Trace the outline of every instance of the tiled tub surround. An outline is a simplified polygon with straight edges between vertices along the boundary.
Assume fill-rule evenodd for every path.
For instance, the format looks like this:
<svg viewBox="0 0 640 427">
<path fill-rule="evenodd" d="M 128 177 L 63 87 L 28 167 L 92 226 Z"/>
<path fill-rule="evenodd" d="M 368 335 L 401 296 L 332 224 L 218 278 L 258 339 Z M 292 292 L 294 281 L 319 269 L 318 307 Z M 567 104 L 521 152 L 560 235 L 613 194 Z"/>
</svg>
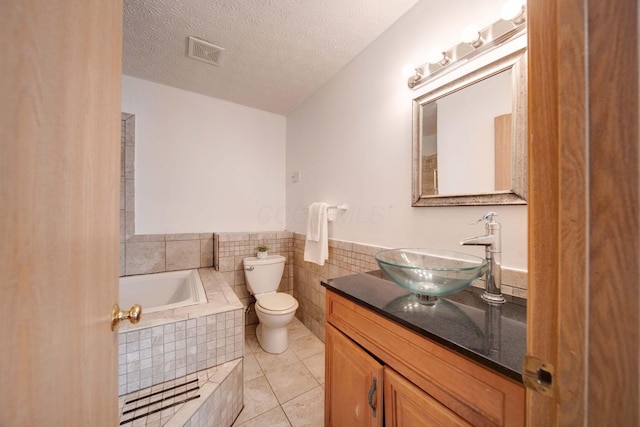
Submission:
<svg viewBox="0 0 640 427">
<path fill-rule="evenodd" d="M 244 307 L 220 274 L 209 267 L 198 270 L 207 295 L 208 303 L 189 306 L 146 314 L 143 306 L 143 314 L 139 324 L 133 324 L 122 322 L 119 326 L 119 394 L 122 395 L 178 378 L 243 357 Z"/>
<path fill-rule="evenodd" d="M 127 239 L 135 234 L 134 224 L 135 208 L 135 200 L 134 185 L 135 173 L 134 169 L 135 165 L 135 116 L 127 113 L 121 113 L 121 162 L 120 169 L 121 173 L 120 194 L 120 243 L 123 244 Z"/>
<path fill-rule="evenodd" d="M 213 266 L 213 233 L 190 233 L 184 234 L 134 235 L 126 240 L 121 251 L 121 275 L 132 275 L 156 273 L 170 271 L 209 267 Z"/>
<path fill-rule="evenodd" d="M 317 337 L 324 341 L 325 311 L 325 288 L 320 285 L 321 281 L 338 277 L 375 270 L 380 270 L 374 257 L 375 253 L 384 248 L 329 239 L 329 258 L 323 266 L 304 261 L 305 234 L 294 233 L 293 275 L 294 279 L 293 294 L 300 304 L 295 316 L 300 319 Z M 503 268 L 502 273 L 503 283 L 502 292 L 506 295 L 511 295 L 526 299 L 527 291 L 527 273 L 522 271 Z M 480 280 L 474 286 L 484 288 L 484 281 Z"/>
<path fill-rule="evenodd" d="M 263 245 L 269 246 L 269 255 L 283 255 L 286 259 L 285 267 L 278 291 L 293 295 L 294 282 L 293 261 L 293 232 L 279 232 L 241 233 L 234 232 L 226 233 L 214 233 L 214 266 L 232 287 L 235 293 L 242 303 L 250 308 L 246 320 L 246 324 L 253 324 L 258 322 L 254 307 L 255 299 L 247 292 L 243 263 L 244 258 L 256 256 L 256 246 Z"/>
<path fill-rule="evenodd" d="M 213 233 L 135 235 L 135 116 L 127 113 L 121 113 L 121 177 L 120 192 L 121 196 L 120 205 L 120 276 L 156 273 L 160 272 L 209 267 L 213 266 Z"/>
<path fill-rule="evenodd" d="M 125 402 L 182 384 L 198 378 L 197 399 L 181 403 L 188 395 L 168 399 L 155 406 L 177 404 L 124 425 L 141 426 L 199 426 L 210 425 L 211 420 L 220 420 L 215 425 L 230 426 L 242 408 L 242 370 L 244 350 L 244 307 L 224 279 L 223 275 L 210 268 L 202 268 L 197 270 L 207 295 L 207 303 L 144 314 L 138 324 L 121 323 L 119 327 L 119 357 L 118 362 L 120 403 L 122 411 L 128 410 L 131 404 L 124 408 Z M 121 413 L 121 421 L 149 412 L 149 408 L 142 408 L 126 414 Z"/>
</svg>

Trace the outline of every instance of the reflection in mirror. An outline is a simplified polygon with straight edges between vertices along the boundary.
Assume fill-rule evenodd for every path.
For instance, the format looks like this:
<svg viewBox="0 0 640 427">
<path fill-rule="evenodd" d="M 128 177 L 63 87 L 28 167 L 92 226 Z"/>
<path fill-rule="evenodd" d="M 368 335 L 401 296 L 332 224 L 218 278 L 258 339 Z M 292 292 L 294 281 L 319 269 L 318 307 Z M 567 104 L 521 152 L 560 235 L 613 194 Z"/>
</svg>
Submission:
<svg viewBox="0 0 640 427">
<path fill-rule="evenodd" d="M 438 104 L 435 102 L 424 106 L 422 110 L 422 121 L 423 125 L 422 142 L 422 193 L 425 195 L 437 195 L 439 186 L 438 183 L 438 163 L 437 148 L 438 144 L 437 137 L 437 112 Z"/>
<path fill-rule="evenodd" d="M 433 91 L 414 99 L 413 206 L 474 205 L 526 204 L 526 53 L 521 50 Z"/>
<path fill-rule="evenodd" d="M 495 158 L 497 142 L 496 136 L 506 134 L 501 128 L 503 122 L 510 117 L 512 107 L 511 98 L 511 71 L 507 70 L 461 90 L 443 97 L 424 106 L 422 115 L 423 125 L 422 146 L 423 180 L 431 181 L 423 190 L 424 195 L 434 195 L 477 194 L 510 189 L 510 184 L 501 179 L 496 182 L 496 177 L 506 165 Z M 506 135 L 510 140 L 510 132 Z"/>
</svg>

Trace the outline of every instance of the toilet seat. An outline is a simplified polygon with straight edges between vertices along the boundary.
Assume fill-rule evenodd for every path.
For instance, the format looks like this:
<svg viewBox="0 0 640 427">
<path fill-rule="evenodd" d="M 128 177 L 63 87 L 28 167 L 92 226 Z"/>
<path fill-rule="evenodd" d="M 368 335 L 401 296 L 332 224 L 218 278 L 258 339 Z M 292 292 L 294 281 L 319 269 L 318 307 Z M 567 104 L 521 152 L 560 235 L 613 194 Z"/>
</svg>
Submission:
<svg viewBox="0 0 640 427">
<path fill-rule="evenodd" d="M 297 302 L 295 298 L 288 294 L 284 293 L 277 292 L 272 294 L 264 295 L 257 299 L 256 304 L 256 309 L 260 308 L 265 312 L 282 312 L 287 311 L 296 306 Z"/>
</svg>

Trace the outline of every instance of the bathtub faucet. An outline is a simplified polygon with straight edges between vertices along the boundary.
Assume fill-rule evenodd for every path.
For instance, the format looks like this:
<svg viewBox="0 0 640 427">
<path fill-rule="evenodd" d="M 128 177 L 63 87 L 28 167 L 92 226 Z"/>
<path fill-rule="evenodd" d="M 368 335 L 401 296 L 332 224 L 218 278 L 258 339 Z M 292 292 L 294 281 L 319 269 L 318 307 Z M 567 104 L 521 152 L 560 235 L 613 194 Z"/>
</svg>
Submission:
<svg viewBox="0 0 640 427">
<path fill-rule="evenodd" d="M 488 212 L 476 222 L 487 221 L 485 225 L 486 234 L 481 236 L 466 239 L 461 241 L 459 245 L 479 245 L 485 247 L 485 257 L 489 265 L 488 269 L 485 276 L 485 290 L 482 295 L 482 298 L 489 303 L 498 304 L 504 303 L 505 299 L 501 292 L 501 286 L 502 282 L 501 277 L 501 224 L 495 221 L 496 212 Z"/>
</svg>

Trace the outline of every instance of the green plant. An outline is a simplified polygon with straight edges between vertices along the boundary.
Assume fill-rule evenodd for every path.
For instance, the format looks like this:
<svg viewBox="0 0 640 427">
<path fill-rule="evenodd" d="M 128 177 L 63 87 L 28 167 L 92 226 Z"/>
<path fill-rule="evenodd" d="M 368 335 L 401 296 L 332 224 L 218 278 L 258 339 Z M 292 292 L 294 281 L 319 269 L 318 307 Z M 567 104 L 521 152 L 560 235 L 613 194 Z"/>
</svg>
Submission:
<svg viewBox="0 0 640 427">
<path fill-rule="evenodd" d="M 265 245 L 260 245 L 255 248 L 258 252 L 267 252 L 269 248 Z"/>
</svg>

